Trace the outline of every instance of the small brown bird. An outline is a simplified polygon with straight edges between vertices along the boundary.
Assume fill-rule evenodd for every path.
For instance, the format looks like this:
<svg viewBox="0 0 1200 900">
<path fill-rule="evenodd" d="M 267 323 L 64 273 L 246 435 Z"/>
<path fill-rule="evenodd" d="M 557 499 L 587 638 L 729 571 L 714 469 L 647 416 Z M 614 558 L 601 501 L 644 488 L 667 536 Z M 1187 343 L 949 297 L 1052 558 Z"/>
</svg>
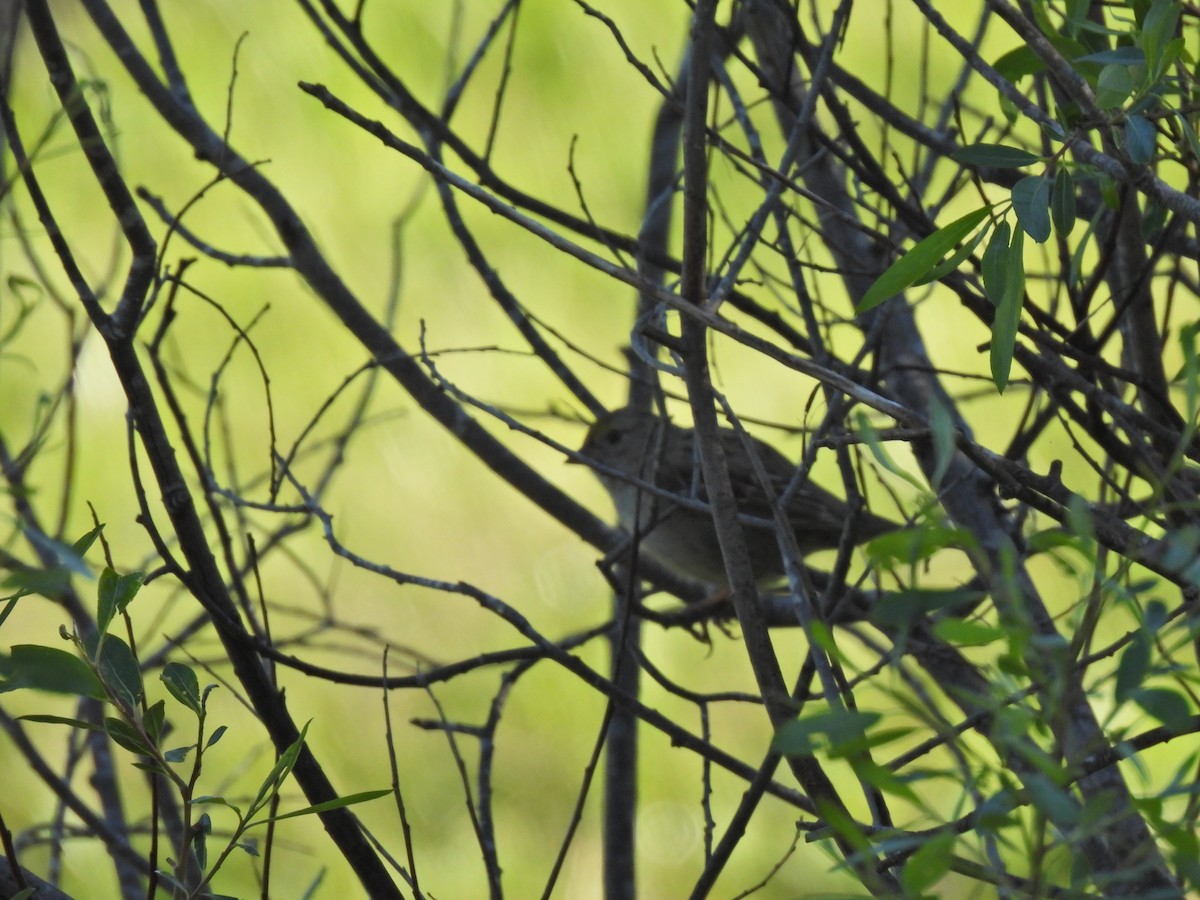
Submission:
<svg viewBox="0 0 1200 900">
<path fill-rule="evenodd" d="M 707 502 L 693 431 L 672 424 L 651 413 L 624 407 L 602 416 L 590 427 L 580 452 L 596 462 L 680 496 Z M 710 513 L 682 506 L 597 470 L 597 476 L 613 498 L 622 527 L 633 532 L 640 498 L 640 548 L 654 560 L 679 574 L 713 583 L 724 583 L 726 575 L 716 533 Z M 776 583 L 786 576 L 773 527 L 768 524 L 772 514 L 743 439 L 732 428 L 719 429 L 740 515 L 766 521 L 759 524 L 742 522 L 751 560 L 760 587 Z M 837 547 L 851 510 L 844 500 L 808 482 L 790 495 L 785 509 L 801 553 Z M 754 450 L 771 480 L 777 498 L 782 496 L 797 467 L 772 446 L 750 437 Z M 866 511 L 858 517 L 853 539 L 858 544 L 901 527 Z"/>
</svg>

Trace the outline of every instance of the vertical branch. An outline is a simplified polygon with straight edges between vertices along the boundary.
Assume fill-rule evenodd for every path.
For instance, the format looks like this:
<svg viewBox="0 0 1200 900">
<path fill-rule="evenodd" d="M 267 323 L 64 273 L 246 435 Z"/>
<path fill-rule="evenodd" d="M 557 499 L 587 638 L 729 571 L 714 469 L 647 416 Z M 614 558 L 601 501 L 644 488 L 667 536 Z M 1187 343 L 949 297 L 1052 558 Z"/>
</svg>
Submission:
<svg viewBox="0 0 1200 900">
<path fill-rule="evenodd" d="M 693 415 L 702 471 L 734 606 L 750 662 L 770 721 L 776 729 L 793 718 L 793 708 L 760 606 L 745 535 L 738 519 L 737 504 L 718 428 L 707 359 L 705 325 L 691 316 L 682 319 L 684 374 Z M 705 306 L 707 283 L 707 106 L 716 0 L 698 1 L 692 27 L 691 58 L 685 101 L 683 144 L 684 196 L 681 296 L 697 307 Z M 831 781 L 813 755 L 797 755 L 788 758 L 793 772 L 822 814 L 833 821 L 835 842 L 865 886 L 877 895 L 894 893 L 899 887 L 889 876 L 879 874 L 860 837 L 847 830 L 851 817 Z"/>
</svg>

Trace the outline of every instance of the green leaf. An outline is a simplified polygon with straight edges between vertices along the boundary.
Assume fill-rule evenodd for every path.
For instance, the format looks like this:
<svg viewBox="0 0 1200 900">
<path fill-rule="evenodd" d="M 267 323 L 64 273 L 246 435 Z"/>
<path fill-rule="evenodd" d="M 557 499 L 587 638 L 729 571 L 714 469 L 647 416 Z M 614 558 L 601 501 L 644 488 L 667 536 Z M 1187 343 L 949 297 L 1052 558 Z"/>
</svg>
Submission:
<svg viewBox="0 0 1200 900">
<path fill-rule="evenodd" d="M 19 717 L 20 720 L 40 723 L 65 725 L 82 730 L 90 731 L 98 733 L 104 733 L 105 729 L 94 723 L 77 719 L 45 714 L 33 714 Z"/>
<path fill-rule="evenodd" d="M 1139 115 L 1131 115 L 1126 118 L 1125 125 L 1125 135 L 1126 151 L 1131 161 L 1135 163 L 1144 165 L 1150 162 L 1155 152 L 1157 135 L 1154 125 L 1147 119 Z"/>
<path fill-rule="evenodd" d="M 992 66 L 1008 81 L 1015 83 L 1022 77 L 1038 73 L 1045 70 L 1045 62 L 1027 45 L 1022 45 L 1002 55 Z"/>
<path fill-rule="evenodd" d="M 1191 126 L 1186 117 L 1182 112 L 1176 111 L 1175 114 L 1192 154 L 1196 159 L 1200 159 L 1200 140 Z"/>
<path fill-rule="evenodd" d="M 22 596 L 29 594 L 36 594 L 52 600 L 58 600 L 66 590 L 70 581 L 70 570 L 62 565 L 46 569 L 29 568 L 11 571 L 0 583 L 0 587 L 16 589 L 13 595 Z"/>
<path fill-rule="evenodd" d="M 1141 686 L 1149 669 L 1151 649 L 1149 635 L 1143 630 L 1136 633 L 1131 642 L 1122 653 L 1117 667 L 1114 694 L 1117 704 L 1127 702 Z"/>
<path fill-rule="evenodd" d="M 1078 39 L 1081 32 L 1088 24 L 1088 14 L 1091 8 L 1091 0 L 1067 0 L 1066 5 L 1064 32 L 1071 38 Z"/>
<path fill-rule="evenodd" d="M 1121 194 L 1115 180 L 1109 176 L 1103 173 L 1098 173 L 1097 179 L 1101 192 L 1101 198 L 1105 205 L 1110 209 L 1116 211 L 1120 209 L 1121 203 Z"/>
<path fill-rule="evenodd" d="M 1039 162 L 1043 158 L 1023 149 L 999 144 L 980 143 L 958 148 L 950 154 L 952 159 L 965 165 L 979 167 L 1002 168 L 1019 168 Z"/>
<path fill-rule="evenodd" d="M 1015 125 L 1021 117 L 1020 110 L 1009 96 L 998 90 L 996 100 L 1002 113 L 1009 125 Z"/>
<path fill-rule="evenodd" d="M 1180 353 L 1184 363 L 1171 381 L 1183 383 L 1183 403 L 1184 421 L 1194 422 L 1200 396 L 1200 359 L 1196 358 L 1196 332 L 1200 327 L 1200 323 L 1190 322 L 1180 328 Z"/>
<path fill-rule="evenodd" d="M 937 281 L 949 273 L 957 270 L 964 260 L 970 256 L 991 230 L 986 226 L 978 231 L 971 239 L 960 246 L 956 251 L 913 284 L 917 286 Z"/>
<path fill-rule="evenodd" d="M 148 708 L 143 717 L 143 729 L 157 745 L 162 735 L 165 718 L 165 701 L 159 700 Z"/>
<path fill-rule="evenodd" d="M 1004 287 L 1009 267 L 1008 260 L 1009 247 L 1012 235 L 1012 227 L 1007 221 L 1003 221 L 995 229 L 982 258 L 981 268 L 985 292 L 989 300 L 998 308 L 1004 296 Z"/>
<path fill-rule="evenodd" d="M 1146 198 L 1144 211 L 1139 224 L 1139 229 L 1142 236 L 1147 242 L 1152 241 L 1165 227 L 1169 210 L 1156 198 Z"/>
<path fill-rule="evenodd" d="M 988 216 L 991 206 L 984 206 L 939 229 L 915 245 L 894 262 L 870 287 L 859 302 L 855 310 L 860 313 L 871 309 L 903 291 L 935 267 L 945 254 L 949 252 Z"/>
<path fill-rule="evenodd" d="M 938 396 L 934 395 L 929 402 L 928 411 L 931 433 L 933 441 L 935 462 L 929 478 L 930 484 L 936 491 L 954 459 L 956 451 L 956 434 L 955 423 L 949 411 Z"/>
<path fill-rule="evenodd" d="M 910 565 L 922 560 L 928 559 L 940 550 L 949 547 L 972 547 L 974 540 L 970 532 L 940 524 L 924 524 L 918 527 L 897 529 L 872 539 L 866 547 L 867 557 L 877 566 L 899 563 Z"/>
<path fill-rule="evenodd" d="M 167 762 L 179 764 L 185 761 L 187 757 L 194 748 L 193 746 L 183 746 L 171 749 L 163 753 L 163 757 Z"/>
<path fill-rule="evenodd" d="M 136 709 L 143 695 L 143 685 L 139 666 L 129 646 L 122 640 L 114 635 L 108 635 L 102 642 L 97 666 L 101 680 L 122 704 L 131 710 Z"/>
<path fill-rule="evenodd" d="M 189 666 L 178 662 L 170 662 L 165 665 L 160 677 L 170 694 L 179 702 L 190 709 L 198 716 L 203 715 L 203 708 L 197 676 Z"/>
<path fill-rule="evenodd" d="M 1155 0 L 1142 21 L 1140 41 L 1151 80 L 1156 82 L 1168 62 L 1165 51 L 1175 35 L 1182 7 L 1178 0 Z"/>
<path fill-rule="evenodd" d="M 1055 231 L 1064 239 L 1069 236 L 1076 223 L 1076 196 L 1074 182 L 1068 169 L 1064 166 L 1060 166 L 1056 174 L 1051 194 L 1051 216 Z"/>
<path fill-rule="evenodd" d="M 170 769 L 151 757 L 143 757 L 131 762 L 134 767 L 150 773 L 170 778 L 172 773 Z"/>
<path fill-rule="evenodd" d="M 994 316 L 990 354 L 991 375 L 998 389 L 1002 394 L 1008 382 L 1023 303 L 1025 277 L 1023 259 L 1024 230 L 1014 228 L 1012 240 L 1008 253 L 1003 296 Z"/>
<path fill-rule="evenodd" d="M 1004 638 L 1006 633 L 1005 629 L 980 622 L 948 617 L 937 621 L 934 626 L 934 634 L 945 641 L 958 646 L 984 646 Z"/>
<path fill-rule="evenodd" d="M 913 803 L 919 802 L 915 793 L 907 783 L 890 770 L 863 756 L 850 758 L 851 765 L 858 778 L 865 783 L 881 791 L 906 800 Z"/>
<path fill-rule="evenodd" d="M 218 805 L 230 809 L 241 819 L 242 815 L 240 808 L 223 797 L 214 795 L 204 795 L 194 798 L 193 804 L 197 806 L 204 805 Z"/>
<path fill-rule="evenodd" d="M 1041 774 L 1034 773 L 1026 778 L 1024 786 L 1032 803 L 1061 829 L 1077 821 L 1081 812 L 1078 801 L 1069 792 Z"/>
<path fill-rule="evenodd" d="M 923 484 L 917 477 L 901 468 L 892 458 L 881 440 L 877 430 L 866 415 L 860 411 L 855 413 L 856 428 L 865 442 L 876 461 L 888 471 L 902 478 L 918 490 L 923 490 Z"/>
<path fill-rule="evenodd" d="M 925 889 L 930 888 L 946 874 L 954 860 L 953 850 L 957 835 L 951 833 L 942 833 L 934 836 L 924 842 L 906 861 L 901 873 L 901 882 L 905 891 L 905 896 L 916 897 L 922 896 Z"/>
<path fill-rule="evenodd" d="M 129 603 L 141 588 L 145 575 L 139 571 L 119 576 L 112 568 L 105 567 L 99 578 L 97 623 L 99 631 L 103 634 L 107 632 L 109 624 L 116 614 L 124 611 Z"/>
<path fill-rule="evenodd" d="M 140 734 L 126 722 L 120 719 L 110 717 L 105 719 L 106 730 L 111 739 L 120 746 L 132 752 L 145 756 L 152 755 L 152 750 L 145 742 Z"/>
<path fill-rule="evenodd" d="M 1133 698 L 1145 711 L 1171 731 L 1178 734 L 1184 734 L 1192 729 L 1192 717 L 1187 700 L 1179 692 L 1165 688 L 1142 688 L 1135 693 Z"/>
<path fill-rule="evenodd" d="M 1137 66 L 1144 65 L 1146 61 L 1145 53 L 1138 47 L 1130 45 L 1084 55 L 1076 59 L 1075 62 L 1092 62 L 1104 64 L 1116 64 L 1124 66 Z"/>
<path fill-rule="evenodd" d="M 1114 109 L 1120 107 L 1135 89 L 1137 85 L 1128 67 L 1122 64 L 1115 63 L 1104 66 L 1099 76 L 1095 93 L 1095 101 L 1097 106 L 1102 109 Z"/>
<path fill-rule="evenodd" d="M 212 832 L 211 817 L 206 813 L 200 816 L 192 833 L 193 837 L 191 844 L 197 863 L 201 870 L 207 868 L 208 862 L 207 839 Z"/>
<path fill-rule="evenodd" d="M 870 609 L 869 622 L 884 628 L 907 628 L 916 622 L 942 610 L 968 606 L 980 602 L 985 596 L 982 591 L 972 591 L 960 588 L 944 589 L 913 589 L 890 592 Z"/>
<path fill-rule="evenodd" d="M 293 811 L 255 821 L 247 827 L 253 827 L 271 822 L 276 822 L 291 818 L 319 813 L 342 808 L 380 798 L 392 794 L 391 789 L 378 789 L 349 795 Z"/>
<path fill-rule="evenodd" d="M 91 577 L 91 571 L 87 566 L 83 558 L 102 532 L 105 526 L 102 522 L 73 543 L 71 548 L 78 563 L 78 573 Z"/>
<path fill-rule="evenodd" d="M 89 697 L 100 700 L 106 700 L 107 696 L 100 682 L 87 663 L 72 653 L 54 648 L 37 645 L 14 645 L 8 657 L 0 656 L 0 674 L 5 680 L 0 687 L 0 692 L 24 688 Z"/>
<path fill-rule="evenodd" d="M 813 714 L 786 723 L 778 729 L 772 742 L 772 749 L 786 755 L 810 755 L 824 748 L 835 749 L 846 742 L 860 740 L 865 733 L 882 719 L 882 713 L 840 710 Z"/>
<path fill-rule="evenodd" d="M 223 736 L 226 732 L 228 726 L 222 724 L 215 729 L 206 742 L 205 747 L 206 749 L 215 745 Z"/>
<path fill-rule="evenodd" d="M 94 541 L 99 529 L 94 530 L 70 545 L 52 538 L 33 528 L 25 528 L 22 533 L 27 540 L 45 554 L 54 558 L 57 562 L 57 567 L 64 567 L 71 572 L 88 578 L 92 577 L 92 571 L 82 558 L 82 554 Z M 80 546 L 83 550 L 76 550 Z"/>
<path fill-rule="evenodd" d="M 1032 239 L 1039 243 L 1045 242 L 1051 234 L 1051 223 L 1049 206 L 1050 186 L 1046 178 L 1038 174 L 1024 177 L 1015 184 L 1012 190 L 1012 202 L 1019 224 Z"/>
<path fill-rule="evenodd" d="M 100 634 L 106 634 L 110 623 L 116 612 L 115 599 L 115 586 L 118 576 L 114 570 L 106 566 L 102 571 L 98 580 L 98 595 L 97 626 Z"/>
<path fill-rule="evenodd" d="M 254 800 L 251 804 L 247 816 L 252 815 L 278 793 L 282 784 L 291 772 L 302 749 L 306 738 L 309 723 L 306 723 L 297 739 L 281 753 L 271 771 L 263 781 Z"/>
</svg>

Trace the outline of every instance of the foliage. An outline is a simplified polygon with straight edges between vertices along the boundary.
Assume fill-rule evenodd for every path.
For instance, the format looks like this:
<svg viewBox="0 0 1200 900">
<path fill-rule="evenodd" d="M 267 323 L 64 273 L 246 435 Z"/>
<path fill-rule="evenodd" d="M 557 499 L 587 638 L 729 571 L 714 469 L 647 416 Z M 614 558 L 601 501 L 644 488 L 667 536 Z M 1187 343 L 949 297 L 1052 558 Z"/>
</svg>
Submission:
<svg viewBox="0 0 1200 900">
<path fill-rule="evenodd" d="M 21 29 L 0 5 L 5 282 L 0 293 L 0 466 L 5 534 L 0 539 L 0 760 L 39 793 L 0 799 L 0 841 L 17 896 L 41 875 L 71 890 L 126 896 L 550 896 L 599 882 L 606 897 L 836 894 L 1180 897 L 1200 890 L 1198 698 L 1200 207 L 1200 14 L 1176 0 L 887 5 L 742 0 L 684 5 L 358 4 L 231 5 L 211 22 L 197 6 L 26 3 Z M 614 527 L 580 454 L 581 423 L 625 403 L 693 422 L 697 455 L 687 503 L 711 513 L 726 584 L 699 584 Z M 811 478 L 849 499 L 840 547 L 805 558 L 784 510 Z M 728 479 L 717 424 L 758 432 L 798 462 L 789 485 Z M 780 495 L 775 530 L 788 583 L 761 592 L 745 537 L 747 491 Z M 81 885 L 61 865 L 73 840 L 105 849 L 112 869 Z M 865 507 L 897 526 L 858 548 Z M 661 512 L 651 464 L 636 501 Z"/>
</svg>

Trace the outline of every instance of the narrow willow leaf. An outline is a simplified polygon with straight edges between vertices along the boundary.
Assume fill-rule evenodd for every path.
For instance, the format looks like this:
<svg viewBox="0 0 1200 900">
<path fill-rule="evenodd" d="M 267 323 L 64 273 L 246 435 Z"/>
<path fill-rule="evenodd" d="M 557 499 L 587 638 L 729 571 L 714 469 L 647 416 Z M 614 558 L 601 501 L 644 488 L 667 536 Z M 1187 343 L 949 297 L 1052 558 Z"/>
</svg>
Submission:
<svg viewBox="0 0 1200 900">
<path fill-rule="evenodd" d="M 956 646 L 985 646 L 1002 638 L 1006 635 L 1005 629 L 975 621 L 970 621 L 954 617 L 945 617 L 937 621 L 934 627 L 935 635 L 945 641 Z"/>
<path fill-rule="evenodd" d="M 1039 243 L 1045 242 L 1051 234 L 1051 222 L 1049 205 L 1050 197 L 1050 186 L 1047 179 L 1039 175 L 1032 175 L 1023 178 L 1015 184 L 1012 190 L 1012 202 L 1019 224 L 1032 239 Z"/>
<path fill-rule="evenodd" d="M 89 578 L 93 577 L 92 571 L 82 557 L 83 552 L 95 539 L 96 530 L 70 545 L 46 535 L 36 528 L 27 527 L 22 529 L 23 537 L 42 554 L 56 562 L 53 568 L 64 568 L 72 572 Z M 82 551 L 76 548 L 83 547 Z"/>
<path fill-rule="evenodd" d="M 1188 425 L 1188 439 L 1195 428 L 1195 419 L 1198 406 L 1197 399 L 1200 395 L 1199 384 L 1200 367 L 1196 349 L 1196 337 L 1200 324 L 1193 322 L 1180 328 L 1178 339 L 1183 361 L 1183 365 L 1173 380 L 1183 384 L 1185 404 L 1185 421 Z"/>
<path fill-rule="evenodd" d="M 369 801 L 392 794 L 392 789 L 376 789 L 349 795 L 304 808 L 277 815 L 264 818 L 251 823 L 248 827 L 253 827 L 270 822 L 276 822 L 292 818 L 334 810 Z"/>
<path fill-rule="evenodd" d="M 74 570 L 88 577 L 91 577 L 91 570 L 82 559 L 105 527 L 102 522 L 72 544 L 71 548 L 74 553 L 77 566 Z"/>
<path fill-rule="evenodd" d="M 999 144 L 980 143 L 956 149 L 951 154 L 951 158 L 965 165 L 995 168 L 1018 168 L 1040 162 L 1042 157 L 1022 149 Z"/>
<path fill-rule="evenodd" d="M 149 707 L 143 717 L 143 728 L 156 745 L 161 738 L 165 721 L 165 700 L 159 700 Z"/>
<path fill-rule="evenodd" d="M 937 488 L 953 460 L 956 448 L 955 424 L 945 405 L 935 394 L 930 401 L 928 412 L 935 454 L 935 463 L 929 480 L 932 487 Z"/>
<path fill-rule="evenodd" d="M 990 231 L 990 225 L 985 225 L 968 241 L 961 246 L 950 256 L 925 275 L 913 283 L 917 286 L 936 281 L 959 268 L 963 261 L 971 255 Z"/>
<path fill-rule="evenodd" d="M 303 727 L 297 739 L 281 752 L 271 771 L 261 784 L 257 795 L 250 807 L 251 814 L 264 806 L 270 799 L 278 793 L 283 783 L 291 772 L 299 756 L 305 742 L 310 719 Z"/>
<path fill-rule="evenodd" d="M 1156 80 L 1164 69 L 1165 57 L 1164 52 L 1174 36 L 1183 5 L 1175 0 L 1155 0 L 1143 18 L 1141 33 L 1141 43 L 1149 75 L 1152 80 Z"/>
<path fill-rule="evenodd" d="M 950 251 L 988 216 L 991 206 L 985 206 L 970 213 L 936 231 L 915 245 L 895 261 L 869 288 L 857 305 L 856 311 L 861 313 L 871 309 L 910 286 L 933 269 L 946 253 Z"/>
<path fill-rule="evenodd" d="M 994 316 L 990 354 L 991 373 L 998 390 L 1002 393 L 1008 382 L 1020 319 L 1023 300 L 1025 275 L 1023 261 L 1024 231 L 1014 228 L 1012 240 L 1008 250 L 1004 294 Z"/>
<path fill-rule="evenodd" d="M 67 717 L 44 714 L 32 714 L 18 717 L 19 721 L 25 721 L 49 724 L 61 724 L 74 728 L 104 734 L 104 728 L 94 723 Z"/>
<path fill-rule="evenodd" d="M 116 612 L 115 595 L 115 586 L 118 579 L 117 573 L 112 569 L 106 566 L 101 573 L 98 582 L 98 594 L 97 627 L 101 634 L 107 633 L 108 627 Z"/>
<path fill-rule="evenodd" d="M 1088 15 L 1091 9 L 1091 0 L 1067 0 L 1065 17 L 1066 21 L 1064 31 L 1072 38 L 1077 38 L 1081 32 L 1088 24 Z"/>
<path fill-rule="evenodd" d="M 1063 238 L 1068 237 L 1073 229 L 1076 222 L 1076 199 L 1074 182 L 1067 167 L 1060 167 L 1057 172 L 1051 194 L 1051 216 L 1055 231 Z"/>
<path fill-rule="evenodd" d="M 994 231 L 983 256 L 981 267 L 985 291 L 992 304 L 998 307 L 1003 297 L 1006 275 L 1008 268 L 1008 255 L 1012 232 L 1011 224 L 1004 220 Z"/>
<path fill-rule="evenodd" d="M 1118 48 L 1105 50 L 1079 57 L 1075 62 L 1094 62 L 1104 64 L 1117 64 L 1125 66 L 1143 65 L 1146 61 L 1146 56 L 1142 49 L 1134 46 L 1125 46 Z"/>
<path fill-rule="evenodd" d="M 888 453 L 875 427 L 863 413 L 855 412 L 856 427 L 874 457 L 885 469 L 902 478 L 912 485 L 919 491 L 924 489 L 924 483 L 914 475 L 906 471 L 895 462 Z"/>
<path fill-rule="evenodd" d="M 1149 670 L 1151 647 L 1149 636 L 1145 631 L 1139 631 L 1122 653 L 1117 668 L 1114 690 L 1114 697 L 1118 704 L 1126 702 L 1140 688 Z"/>
</svg>

